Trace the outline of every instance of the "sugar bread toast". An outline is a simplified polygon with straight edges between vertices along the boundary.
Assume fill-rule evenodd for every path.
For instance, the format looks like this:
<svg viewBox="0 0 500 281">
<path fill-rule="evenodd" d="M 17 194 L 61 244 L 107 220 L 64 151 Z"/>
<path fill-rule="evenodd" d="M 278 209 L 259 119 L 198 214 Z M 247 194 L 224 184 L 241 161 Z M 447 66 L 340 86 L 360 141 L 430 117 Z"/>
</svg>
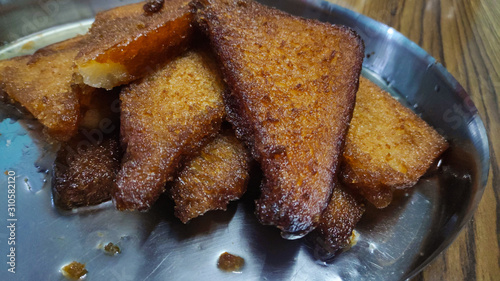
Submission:
<svg viewBox="0 0 500 281">
<path fill-rule="evenodd" d="M 262 194 L 256 205 L 256 214 L 263 224 L 275 225 L 285 233 L 302 236 L 314 228 L 329 199 L 345 134 L 352 114 L 364 52 L 363 43 L 359 36 L 349 28 L 296 17 L 251 1 L 241 0 L 201 0 L 194 3 L 197 13 L 197 22 L 208 37 L 221 64 L 224 76 L 230 89 L 225 95 L 226 111 L 240 138 L 244 139 L 251 149 L 253 157 L 260 163 L 265 177 L 261 190 Z"/>
<path fill-rule="evenodd" d="M 349 189 L 339 184 L 335 184 L 330 201 L 327 207 L 320 218 L 320 222 L 317 228 L 310 234 L 313 239 L 314 247 L 318 247 L 316 252 L 323 258 L 333 255 L 338 251 L 349 246 L 355 225 L 359 222 L 364 212 L 365 208 L 361 200 L 351 193 Z"/>
<path fill-rule="evenodd" d="M 153 12 L 147 12 L 144 8 L 145 2 L 136 3 L 119 7 L 98 13 L 88 33 L 88 42 L 78 54 L 76 62 L 84 83 L 91 86 L 109 89 L 133 81 L 153 71 L 159 67 L 166 61 L 181 53 L 186 49 L 194 31 L 192 26 L 193 16 L 188 5 L 189 0 L 166 0 L 161 8 Z"/>
<path fill-rule="evenodd" d="M 74 59 L 80 48 L 84 46 L 85 36 L 77 36 L 77 37 L 53 44 L 38 50 L 32 55 L 21 56 L 6 60 L 0 61 L 0 91 L 7 93 L 11 100 L 17 102 L 25 108 L 44 125 L 47 133 L 58 140 L 66 141 L 76 134 L 81 113 L 80 104 L 86 91 L 82 91 L 82 88 L 74 86 L 73 75 L 75 71 L 74 64 Z M 87 89 L 89 93 L 93 91 Z"/>
<path fill-rule="evenodd" d="M 414 113 L 366 78 L 361 77 L 353 117 L 351 121 L 342 158 L 340 178 L 343 183 L 357 190 L 369 201 L 378 208 L 386 207 L 392 200 L 393 189 L 413 186 L 448 146 L 446 140 L 424 121 Z"/>
<path fill-rule="evenodd" d="M 111 199 L 111 194 L 120 164 L 122 155 L 119 140 L 119 109 L 116 105 L 118 101 L 118 91 L 106 92 L 100 88 L 94 96 L 85 105 L 85 112 L 79 124 L 79 133 L 66 142 L 62 142 L 54 164 L 54 177 L 52 181 L 52 190 L 55 205 L 60 208 L 69 210 L 75 208 L 96 205 Z"/>
<path fill-rule="evenodd" d="M 54 167 L 54 178 L 52 184 L 52 190 L 55 205 L 63 209 L 69 210 L 75 208 L 96 205 L 111 199 L 111 193 L 118 170 L 120 166 L 121 155 L 120 146 L 117 135 L 105 136 L 102 141 L 95 143 L 88 142 L 84 135 L 80 134 L 63 144 L 58 153 Z"/>
<path fill-rule="evenodd" d="M 225 89 L 225 85 L 213 60 L 210 53 L 199 50 L 189 51 L 176 58 L 161 69 L 125 87 L 120 94 L 121 103 L 121 136 L 125 151 L 121 169 L 117 177 L 117 185 L 113 197 L 116 207 L 121 210 L 147 210 L 165 189 L 165 183 L 173 179 L 175 174 L 185 158 L 197 153 L 204 144 L 218 133 L 222 121 L 225 115 L 222 93 Z"/>
<path fill-rule="evenodd" d="M 175 215 L 184 223 L 211 210 L 226 210 L 227 206 L 230 201 L 239 199 L 246 191 L 249 175 L 251 157 L 244 146 L 235 136 L 231 130 L 228 130 L 223 133 L 219 134 L 216 138 L 204 146 L 200 154 L 188 162 L 185 167 L 179 174 L 170 190 L 170 193 L 175 203 Z"/>
</svg>

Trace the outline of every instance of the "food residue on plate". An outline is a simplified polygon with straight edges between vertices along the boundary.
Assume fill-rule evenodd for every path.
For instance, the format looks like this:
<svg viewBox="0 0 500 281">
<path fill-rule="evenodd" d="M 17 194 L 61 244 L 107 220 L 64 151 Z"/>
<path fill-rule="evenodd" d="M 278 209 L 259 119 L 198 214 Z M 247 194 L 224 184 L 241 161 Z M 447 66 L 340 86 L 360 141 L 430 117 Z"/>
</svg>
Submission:
<svg viewBox="0 0 500 281">
<path fill-rule="evenodd" d="M 105 253 L 108 255 L 113 256 L 117 254 L 121 253 L 121 249 L 116 245 L 110 242 L 103 248 Z"/>
<path fill-rule="evenodd" d="M 220 256 L 217 263 L 217 267 L 223 271 L 239 273 L 244 265 L 245 262 L 243 258 L 229 253 L 225 252 L 220 255 Z"/>
<path fill-rule="evenodd" d="M 353 229 L 352 234 L 349 241 L 350 241 L 349 246 L 350 247 L 352 247 L 356 245 L 359 239 L 360 235 L 355 229 L 354 231 Z"/>
<path fill-rule="evenodd" d="M 88 272 L 85 268 L 85 264 L 80 263 L 75 261 L 74 261 L 69 264 L 68 264 L 61 268 L 61 272 L 67 279 L 74 280 L 80 280 L 84 278 Z"/>
<path fill-rule="evenodd" d="M 31 40 L 30 40 L 21 47 L 22 50 L 30 50 L 34 48 L 35 46 L 35 42 Z"/>
</svg>

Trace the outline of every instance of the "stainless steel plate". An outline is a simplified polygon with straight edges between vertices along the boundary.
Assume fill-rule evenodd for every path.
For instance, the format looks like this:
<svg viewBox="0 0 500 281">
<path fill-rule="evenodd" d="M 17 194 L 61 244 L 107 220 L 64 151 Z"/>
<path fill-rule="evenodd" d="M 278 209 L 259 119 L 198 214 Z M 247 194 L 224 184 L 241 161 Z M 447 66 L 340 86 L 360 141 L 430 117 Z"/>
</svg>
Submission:
<svg viewBox="0 0 500 281">
<path fill-rule="evenodd" d="M 39 132 L 39 124 L 11 106 L 0 104 L 0 216 L 5 226 L 0 226 L 0 255 L 4 261 L 0 273 L 0 280 L 64 280 L 59 268 L 74 260 L 85 263 L 88 270 L 87 280 L 317 280 L 399 280 L 409 278 L 416 274 L 451 243 L 477 207 L 486 183 L 489 166 L 489 154 L 486 132 L 476 109 L 466 92 L 448 72 L 422 49 L 391 28 L 359 14 L 324 1 L 268 1 L 264 2 L 296 15 L 347 25 L 355 29 L 364 38 L 367 54 L 364 63 L 364 75 L 386 88 L 433 126 L 450 141 L 451 147 L 442 158 L 439 167 L 426 175 L 415 187 L 399 197 L 395 203 L 383 210 L 369 209 L 357 227 L 360 236 L 356 245 L 327 264 L 317 261 L 316 251 L 301 240 L 291 241 L 283 240 L 276 229 L 259 225 L 253 214 L 252 191 L 241 202 L 231 204 L 228 212 L 213 212 L 184 225 L 173 216 L 172 202 L 163 197 L 149 213 L 120 213 L 109 204 L 72 213 L 59 212 L 51 203 L 50 174 L 56 146 L 47 143 Z M 0 9 L 1 23 L 0 41 L 6 41 L 38 31 L 52 25 L 73 22 L 33 34 L 6 45 L 0 51 L 0 59 L 31 51 L 26 46 L 36 48 L 84 32 L 92 20 L 82 20 L 91 17 L 98 10 L 124 2 L 86 1 L 37 1 L 7 2 L 8 9 Z M 14 171 L 16 182 L 16 227 L 15 234 L 16 274 L 8 273 L 6 264 L 9 252 L 8 237 L 12 234 L 8 228 L 7 193 L 8 176 L 3 171 Z M 241 273 L 226 273 L 217 269 L 216 261 L 224 250 L 242 256 L 246 262 Z M 116 256 L 106 256 L 99 246 L 111 242 L 120 246 L 122 253 Z M 44 24 L 34 24 L 33 10 L 45 16 Z M 31 24 L 23 26 L 23 18 L 32 19 Z M 45 2 L 59 6 L 41 7 Z M 251 188 L 259 185 L 255 181 Z"/>
</svg>

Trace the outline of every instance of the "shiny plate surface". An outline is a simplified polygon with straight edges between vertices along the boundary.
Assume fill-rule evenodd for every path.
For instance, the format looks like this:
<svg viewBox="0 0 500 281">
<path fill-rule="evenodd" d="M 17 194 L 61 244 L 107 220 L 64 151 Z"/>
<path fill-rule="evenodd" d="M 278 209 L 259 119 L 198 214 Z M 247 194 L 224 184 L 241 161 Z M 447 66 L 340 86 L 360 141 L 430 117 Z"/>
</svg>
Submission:
<svg viewBox="0 0 500 281">
<path fill-rule="evenodd" d="M 369 208 L 356 229 L 360 236 L 356 245 L 326 264 L 317 260 L 317 250 L 303 239 L 292 241 L 283 240 L 276 228 L 259 225 L 253 213 L 255 192 L 249 192 L 241 202 L 231 204 L 227 212 L 212 212 L 185 225 L 173 216 L 172 202 L 163 197 L 148 213 L 117 212 L 110 203 L 73 212 L 61 212 L 52 205 L 50 185 L 52 166 L 58 145 L 48 143 L 40 133 L 40 125 L 12 106 L 0 103 L 0 218 L 5 226 L 0 225 L 1 280 L 65 280 L 59 271 L 62 266 L 74 260 L 85 263 L 88 271 L 87 280 L 404 280 L 415 275 L 452 242 L 476 209 L 486 184 L 489 166 L 488 142 L 484 127 L 475 107 L 466 92 L 446 70 L 422 49 L 392 28 L 357 13 L 321 0 L 268 1 L 262 2 L 299 16 L 350 26 L 360 34 L 366 46 L 363 74 L 387 90 L 416 112 L 450 141 L 450 148 L 443 156 L 438 167 L 427 173 L 414 188 L 403 194 L 388 208 L 381 210 Z M 37 1 L 24 1 L 23 5 L 1 11 L 1 41 L 23 37 L 0 48 L 0 59 L 31 52 L 40 47 L 85 32 L 93 20 L 85 20 L 100 10 L 129 1 L 54 1 L 58 8 L 43 9 Z M 4 171 L 14 171 L 16 188 L 16 274 L 7 272 L 9 225 L 7 194 L 8 177 Z M 221 272 L 216 266 L 219 255 L 226 251 L 245 258 L 245 265 L 240 274 Z M 24 26 L 6 20 L 11 17 L 18 19 L 29 18 L 33 11 L 44 11 L 47 18 L 45 24 Z M 122 253 L 115 256 L 107 256 L 100 247 L 111 242 L 121 247 Z M 257 188 L 259 182 L 255 179 L 249 188 Z"/>
</svg>

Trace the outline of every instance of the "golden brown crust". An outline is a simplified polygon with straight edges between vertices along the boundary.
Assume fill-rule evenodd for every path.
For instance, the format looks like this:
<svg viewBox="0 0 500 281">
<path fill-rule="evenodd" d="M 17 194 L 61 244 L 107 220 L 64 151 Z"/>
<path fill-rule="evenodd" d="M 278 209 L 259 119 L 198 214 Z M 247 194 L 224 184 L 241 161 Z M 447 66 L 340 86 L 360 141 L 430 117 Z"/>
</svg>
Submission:
<svg viewBox="0 0 500 281">
<path fill-rule="evenodd" d="M 347 136 L 342 162 L 341 178 L 344 183 L 356 189 L 379 209 L 385 207 L 391 202 L 393 189 L 413 186 L 432 164 L 448 147 L 446 140 L 424 121 L 409 109 L 405 107 L 387 93 L 365 78 L 361 78 L 353 116 Z"/>
<path fill-rule="evenodd" d="M 262 186 L 262 196 L 257 202 L 257 215 L 262 223 L 275 225 L 285 232 L 303 234 L 311 230 L 327 204 L 337 165 L 338 157 L 352 112 L 363 56 L 363 45 L 361 39 L 350 29 L 295 17 L 252 1 L 212 0 L 195 1 L 197 20 L 210 39 L 213 47 L 223 67 L 224 76 L 231 91 L 225 96 L 226 108 L 230 120 L 237 130 L 238 137 L 243 137 L 251 149 L 253 156 L 260 162 L 265 176 L 265 181 Z"/>
<path fill-rule="evenodd" d="M 331 199 L 327 207 L 321 216 L 319 225 L 311 234 L 314 239 L 315 247 L 321 247 L 321 252 L 324 251 L 329 254 L 334 254 L 339 250 L 348 246 L 349 246 L 352 234 L 355 226 L 361 218 L 365 208 L 363 204 L 354 196 L 350 193 L 346 187 L 336 184 L 333 190 Z"/>
<path fill-rule="evenodd" d="M 80 117 L 80 100 L 82 96 L 80 89 L 73 86 L 74 58 L 84 43 L 84 36 L 79 36 L 48 46 L 39 50 L 32 55 L 17 57 L 8 60 L 0 61 L 0 91 L 6 92 L 14 101 L 18 102 L 45 126 L 48 134 L 57 139 L 64 141 L 69 139 L 77 133 L 78 121 Z"/>
<path fill-rule="evenodd" d="M 175 59 L 158 71 L 124 88 L 120 95 L 121 103 L 121 128 L 122 142 L 126 148 L 122 166 L 117 178 L 117 188 L 113 195 L 116 207 L 121 210 L 128 209 L 146 210 L 152 205 L 163 191 L 167 180 L 173 180 L 173 176 L 184 158 L 199 151 L 209 138 L 215 136 L 225 115 L 222 96 L 225 87 L 217 68 L 209 53 L 199 51 L 190 51 Z"/>
<path fill-rule="evenodd" d="M 71 209 L 79 207 L 95 205 L 110 200 L 112 188 L 120 165 L 121 155 L 117 134 L 98 143 L 93 143 L 87 138 L 84 135 L 80 134 L 68 142 L 63 144 L 57 156 L 54 167 L 54 178 L 52 188 L 55 205 L 63 209 Z"/>
<path fill-rule="evenodd" d="M 204 146 L 200 155 L 189 161 L 176 179 L 170 191 L 172 197 L 175 203 L 175 214 L 183 223 L 187 223 L 191 219 L 199 216 L 210 210 L 226 210 L 229 201 L 237 200 L 245 193 L 249 176 L 249 172 L 251 157 L 242 143 L 235 137 L 234 133 L 230 131 L 226 131 Z"/>
<path fill-rule="evenodd" d="M 172 58 L 186 49 L 194 31 L 192 26 L 193 16 L 188 5 L 189 0 L 171 0 L 165 2 L 162 8 L 156 13 L 146 13 L 143 8 L 145 2 L 122 6 L 98 13 L 89 32 L 88 44 L 77 56 L 76 63 L 83 78 L 84 83 L 96 87 L 100 87 L 108 89 L 133 81 L 156 69 L 167 60 Z"/>
</svg>

